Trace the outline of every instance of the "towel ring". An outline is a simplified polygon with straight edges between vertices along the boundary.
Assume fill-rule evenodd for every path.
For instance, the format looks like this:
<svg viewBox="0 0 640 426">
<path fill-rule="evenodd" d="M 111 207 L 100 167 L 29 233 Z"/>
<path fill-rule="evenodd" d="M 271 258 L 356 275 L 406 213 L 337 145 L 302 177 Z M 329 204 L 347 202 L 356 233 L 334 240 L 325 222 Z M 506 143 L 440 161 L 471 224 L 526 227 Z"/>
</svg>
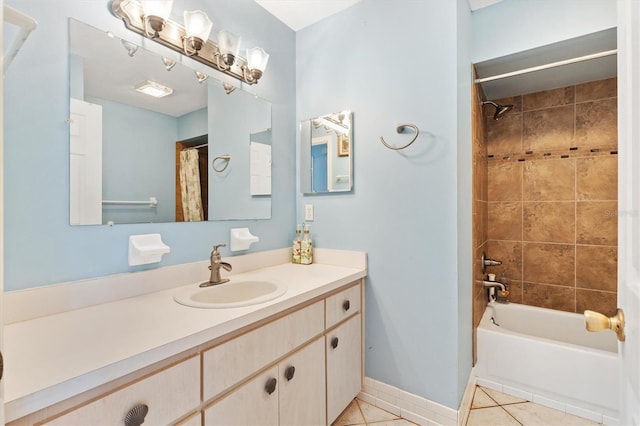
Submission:
<svg viewBox="0 0 640 426">
<path fill-rule="evenodd" d="M 229 165 L 230 161 L 230 155 L 222 155 L 215 157 L 212 161 L 212 167 L 216 172 L 220 173 L 225 171 Z M 220 167 L 220 166 L 216 167 L 216 161 L 220 160 L 218 161 L 224 161 L 224 165 Z"/>
<path fill-rule="evenodd" d="M 416 125 L 412 124 L 404 123 L 406 124 L 399 124 L 396 129 L 397 133 L 400 134 L 408 127 L 412 128 L 415 132 L 415 135 L 411 141 L 404 145 L 398 147 L 390 145 L 386 142 L 381 135 L 380 140 L 384 146 L 392 150 L 400 150 L 404 149 L 408 147 L 418 138 L 419 134 L 419 130 Z"/>
</svg>

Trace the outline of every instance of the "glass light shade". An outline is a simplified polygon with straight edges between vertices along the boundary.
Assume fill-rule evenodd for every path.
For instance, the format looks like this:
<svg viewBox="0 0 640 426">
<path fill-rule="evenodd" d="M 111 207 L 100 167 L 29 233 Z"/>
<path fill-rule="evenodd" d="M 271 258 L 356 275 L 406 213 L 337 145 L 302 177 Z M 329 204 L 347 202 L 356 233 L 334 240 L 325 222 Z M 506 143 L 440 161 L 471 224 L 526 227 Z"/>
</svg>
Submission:
<svg viewBox="0 0 640 426">
<path fill-rule="evenodd" d="M 224 55 L 229 55 L 237 56 L 239 52 L 240 42 L 240 36 L 233 33 L 227 30 L 221 30 L 218 35 L 218 42 L 220 53 Z"/>
<path fill-rule="evenodd" d="M 213 24 L 212 22 L 205 13 L 199 10 L 193 11 L 184 11 L 184 17 L 186 37 L 188 38 L 193 37 L 201 39 L 204 42 L 206 42 L 212 29 Z"/>
<path fill-rule="evenodd" d="M 141 0 L 141 4 L 143 11 L 143 16 L 156 16 L 166 20 L 169 18 L 172 8 L 173 0 Z"/>
<path fill-rule="evenodd" d="M 247 58 L 248 68 L 251 70 L 258 70 L 262 73 L 265 69 L 269 58 L 269 54 L 260 47 L 256 47 L 251 49 L 247 49 Z"/>
</svg>

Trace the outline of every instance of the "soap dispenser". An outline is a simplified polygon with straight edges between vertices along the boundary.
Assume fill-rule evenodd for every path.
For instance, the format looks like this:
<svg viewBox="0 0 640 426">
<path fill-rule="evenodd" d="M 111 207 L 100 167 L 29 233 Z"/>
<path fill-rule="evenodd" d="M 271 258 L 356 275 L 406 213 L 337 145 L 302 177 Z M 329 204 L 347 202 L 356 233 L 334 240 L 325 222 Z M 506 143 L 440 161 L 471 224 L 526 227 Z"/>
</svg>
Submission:
<svg viewBox="0 0 640 426">
<path fill-rule="evenodd" d="M 302 231 L 301 229 L 301 225 L 296 225 L 296 235 L 293 241 L 292 252 L 292 263 L 297 264 L 301 264 L 301 241 L 302 243 L 301 236 Z"/>
<path fill-rule="evenodd" d="M 303 238 L 301 242 L 301 264 L 309 265 L 313 263 L 313 248 L 312 241 L 310 237 L 308 225 L 306 223 L 304 226 L 304 233 Z"/>
</svg>

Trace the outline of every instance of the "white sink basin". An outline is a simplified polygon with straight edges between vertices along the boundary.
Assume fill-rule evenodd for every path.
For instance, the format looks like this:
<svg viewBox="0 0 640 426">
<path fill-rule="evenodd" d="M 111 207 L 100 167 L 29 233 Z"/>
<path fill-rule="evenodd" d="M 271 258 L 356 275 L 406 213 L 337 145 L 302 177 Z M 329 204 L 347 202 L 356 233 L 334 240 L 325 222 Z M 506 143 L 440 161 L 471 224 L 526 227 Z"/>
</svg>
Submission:
<svg viewBox="0 0 640 426">
<path fill-rule="evenodd" d="M 227 283 L 201 288 L 196 285 L 183 289 L 174 295 L 174 300 L 183 305 L 199 308 L 229 308 L 247 306 L 267 302 L 283 295 L 287 290 L 287 285 L 264 281 L 255 280 L 241 281 L 232 281 Z"/>
</svg>

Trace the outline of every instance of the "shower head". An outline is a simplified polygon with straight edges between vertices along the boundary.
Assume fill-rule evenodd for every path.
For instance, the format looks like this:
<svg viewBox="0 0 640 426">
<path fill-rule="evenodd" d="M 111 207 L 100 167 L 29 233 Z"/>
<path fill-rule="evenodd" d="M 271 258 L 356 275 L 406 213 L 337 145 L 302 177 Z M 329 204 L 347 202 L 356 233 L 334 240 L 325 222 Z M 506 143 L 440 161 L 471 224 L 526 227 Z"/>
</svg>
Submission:
<svg viewBox="0 0 640 426">
<path fill-rule="evenodd" d="M 513 108 L 513 104 L 505 105 L 501 105 L 489 100 L 482 102 L 482 105 L 489 104 L 495 107 L 497 109 L 496 110 L 493 117 L 494 120 L 497 120 Z"/>
</svg>

